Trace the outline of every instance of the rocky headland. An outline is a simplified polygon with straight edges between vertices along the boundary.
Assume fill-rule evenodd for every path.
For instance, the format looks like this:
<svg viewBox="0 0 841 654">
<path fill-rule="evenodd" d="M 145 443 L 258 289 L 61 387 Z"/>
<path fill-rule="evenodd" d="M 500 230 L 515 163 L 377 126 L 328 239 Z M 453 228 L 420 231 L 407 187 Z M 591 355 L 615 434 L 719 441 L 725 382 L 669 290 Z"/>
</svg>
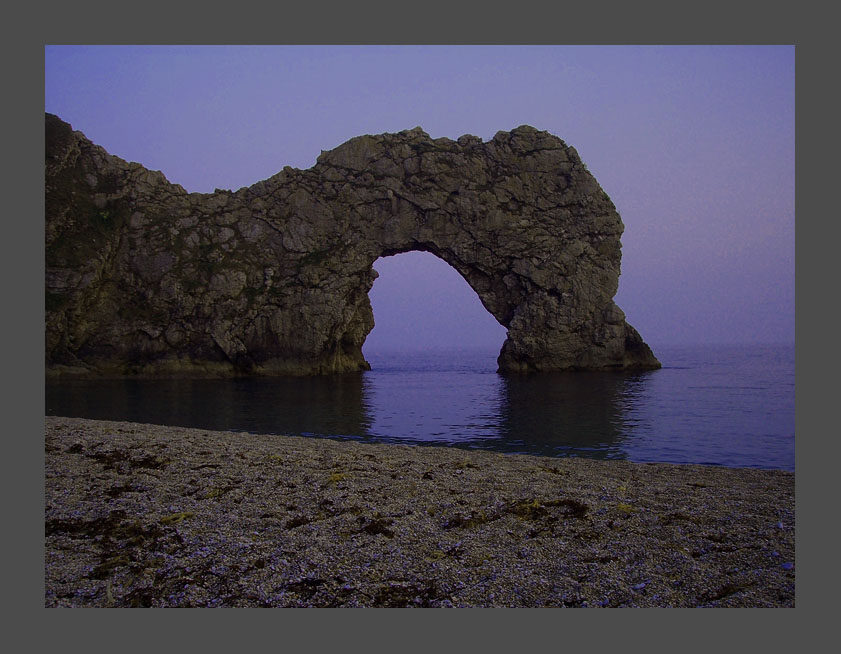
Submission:
<svg viewBox="0 0 841 654">
<path fill-rule="evenodd" d="M 45 164 L 46 220 L 46 359 L 48 374 L 145 375 L 323 374 L 367 369 L 361 348 L 375 321 L 367 294 L 377 276 L 371 265 L 380 257 L 413 250 L 431 251 L 456 269 L 476 292 L 487 310 L 509 331 L 498 360 L 500 372 L 582 369 L 656 368 L 660 364 L 613 300 L 619 281 L 623 224 L 614 206 L 573 149 L 556 136 L 524 125 L 485 142 L 474 136 L 432 139 L 419 128 L 392 134 L 360 136 L 320 155 L 310 170 L 285 169 L 270 178 L 240 190 L 193 194 L 158 173 L 110 154 L 56 116 L 47 114 Z"/>
</svg>

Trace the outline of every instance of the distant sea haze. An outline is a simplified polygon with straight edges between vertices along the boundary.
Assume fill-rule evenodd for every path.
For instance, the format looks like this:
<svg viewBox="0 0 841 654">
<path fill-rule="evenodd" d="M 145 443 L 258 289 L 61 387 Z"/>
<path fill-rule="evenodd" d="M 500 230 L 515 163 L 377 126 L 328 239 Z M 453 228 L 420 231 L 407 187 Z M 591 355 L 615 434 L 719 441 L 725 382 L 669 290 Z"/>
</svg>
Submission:
<svg viewBox="0 0 841 654">
<path fill-rule="evenodd" d="M 485 349 L 412 352 L 366 352 L 372 371 L 326 377 L 199 380 L 50 380 L 46 386 L 46 414 L 53 415 L 171 425 L 254 433 L 285 434 L 367 441 L 470 448 L 555 457 L 576 457 L 794 470 L 795 432 L 794 346 L 707 346 L 657 347 L 663 369 L 645 372 L 579 372 L 508 376 L 496 374 L 496 350 Z"/>
</svg>

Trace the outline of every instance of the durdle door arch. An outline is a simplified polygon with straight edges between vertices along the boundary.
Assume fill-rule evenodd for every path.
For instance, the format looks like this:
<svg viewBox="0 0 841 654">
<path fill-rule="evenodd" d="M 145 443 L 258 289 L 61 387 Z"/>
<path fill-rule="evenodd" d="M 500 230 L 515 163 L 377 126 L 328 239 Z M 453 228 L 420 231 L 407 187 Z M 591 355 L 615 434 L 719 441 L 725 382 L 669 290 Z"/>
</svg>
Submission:
<svg viewBox="0 0 841 654">
<path fill-rule="evenodd" d="M 140 375 L 326 374 L 368 369 L 361 348 L 374 323 L 368 292 L 377 276 L 372 266 L 378 257 L 414 250 L 431 252 L 455 268 L 509 333 L 498 359 L 500 372 L 657 368 L 660 364 L 612 300 L 618 288 L 623 224 L 614 206 L 572 148 L 553 135 L 524 125 L 485 142 L 474 136 L 432 139 L 419 128 L 397 133 L 358 137 L 320 155 L 315 166 L 304 171 L 287 167 L 273 177 L 234 192 L 189 193 L 157 172 L 112 156 L 56 116 L 46 114 L 46 361 L 49 374 Z"/>
</svg>

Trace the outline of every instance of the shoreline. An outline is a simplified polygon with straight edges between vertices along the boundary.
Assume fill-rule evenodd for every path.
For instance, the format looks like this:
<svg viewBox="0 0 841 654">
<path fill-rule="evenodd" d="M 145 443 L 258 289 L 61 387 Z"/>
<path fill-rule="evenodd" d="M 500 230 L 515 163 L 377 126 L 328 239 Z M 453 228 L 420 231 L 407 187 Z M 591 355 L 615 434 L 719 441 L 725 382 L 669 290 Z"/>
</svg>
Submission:
<svg viewBox="0 0 841 654">
<path fill-rule="evenodd" d="M 239 433 L 45 416 L 45 606 L 247 606 L 612 607 L 649 606 L 794 607 L 795 598 L 795 473 L 787 471 L 545 457 L 457 449 Z"/>
</svg>

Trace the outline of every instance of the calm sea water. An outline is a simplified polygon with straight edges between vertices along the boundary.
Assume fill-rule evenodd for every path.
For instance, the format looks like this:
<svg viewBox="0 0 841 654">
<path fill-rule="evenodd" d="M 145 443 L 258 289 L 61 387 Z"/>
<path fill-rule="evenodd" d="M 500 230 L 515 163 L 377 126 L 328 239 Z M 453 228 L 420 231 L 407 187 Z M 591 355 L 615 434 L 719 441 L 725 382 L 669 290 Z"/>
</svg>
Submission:
<svg viewBox="0 0 841 654">
<path fill-rule="evenodd" d="M 324 378 L 282 379 L 64 381 L 46 383 L 46 414 L 260 433 L 289 434 L 380 442 L 450 446 L 559 457 L 565 456 L 795 470 L 795 373 L 794 346 L 705 346 L 701 347 L 659 347 L 656 353 L 664 368 L 640 373 L 564 373 L 506 377 L 496 373 L 496 351 L 470 350 L 414 353 L 366 354 L 373 371 Z"/>
</svg>

